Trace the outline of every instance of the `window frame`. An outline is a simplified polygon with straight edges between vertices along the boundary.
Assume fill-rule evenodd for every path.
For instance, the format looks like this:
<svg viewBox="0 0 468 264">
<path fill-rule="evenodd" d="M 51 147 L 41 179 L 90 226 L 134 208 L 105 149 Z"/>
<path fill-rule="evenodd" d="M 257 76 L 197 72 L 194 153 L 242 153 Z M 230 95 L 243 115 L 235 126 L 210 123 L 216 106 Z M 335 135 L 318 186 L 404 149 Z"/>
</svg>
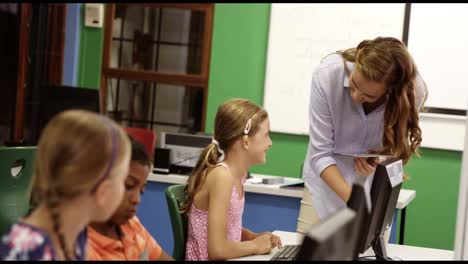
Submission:
<svg viewBox="0 0 468 264">
<path fill-rule="evenodd" d="M 172 85 L 180 85 L 184 86 L 188 89 L 195 87 L 203 89 L 203 106 L 201 124 L 201 130 L 205 129 L 208 88 L 209 72 L 213 26 L 214 4 L 189 4 L 145 3 L 138 4 L 132 3 L 123 3 L 118 5 L 129 6 L 147 6 L 155 8 L 162 8 L 181 9 L 195 11 L 201 11 L 205 13 L 204 20 L 204 28 L 202 48 L 201 69 L 200 74 L 186 74 L 162 72 L 151 70 L 134 70 L 114 68 L 111 67 L 111 58 L 110 54 L 112 47 L 112 34 L 113 24 L 115 16 L 116 4 L 106 4 L 104 30 L 103 57 L 101 69 L 100 101 L 101 113 L 107 114 L 107 92 L 108 82 L 112 79 L 117 79 L 133 81 L 142 81 L 153 82 Z"/>
</svg>

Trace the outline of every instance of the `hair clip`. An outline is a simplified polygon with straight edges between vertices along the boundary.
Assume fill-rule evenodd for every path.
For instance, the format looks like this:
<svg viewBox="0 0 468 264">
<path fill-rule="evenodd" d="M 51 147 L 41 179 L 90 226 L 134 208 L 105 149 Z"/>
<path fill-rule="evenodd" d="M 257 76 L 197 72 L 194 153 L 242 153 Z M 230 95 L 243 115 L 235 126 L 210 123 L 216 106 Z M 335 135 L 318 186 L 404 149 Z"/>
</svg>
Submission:
<svg viewBox="0 0 468 264">
<path fill-rule="evenodd" d="M 221 148 L 218 141 L 213 138 L 212 141 L 212 143 L 216 145 L 217 147 L 218 152 L 222 153 L 221 154 L 219 158 L 218 159 L 218 163 L 223 161 L 225 156 L 224 152 Z"/>
<path fill-rule="evenodd" d="M 246 126 L 244 130 L 244 134 L 247 135 L 248 135 L 249 132 L 251 128 L 251 123 L 252 119 L 250 118 L 247 122 Z"/>
</svg>

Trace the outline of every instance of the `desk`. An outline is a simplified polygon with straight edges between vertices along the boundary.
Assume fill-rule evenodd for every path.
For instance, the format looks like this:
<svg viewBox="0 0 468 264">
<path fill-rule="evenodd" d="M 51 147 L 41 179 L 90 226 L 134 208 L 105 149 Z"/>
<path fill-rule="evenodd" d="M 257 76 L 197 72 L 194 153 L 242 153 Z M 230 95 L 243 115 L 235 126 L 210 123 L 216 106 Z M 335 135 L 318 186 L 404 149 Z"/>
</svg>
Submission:
<svg viewBox="0 0 468 264">
<path fill-rule="evenodd" d="M 264 194 L 279 196 L 289 197 L 296 198 L 302 198 L 303 191 L 303 187 L 293 187 L 281 188 L 277 185 L 255 184 L 247 182 L 244 185 L 245 192 Z M 187 175 L 171 174 L 157 174 L 153 173 L 148 177 L 148 181 L 152 181 L 165 183 L 178 184 L 186 184 L 188 177 Z M 285 181 L 289 181 L 289 178 L 285 177 Z M 256 177 L 259 174 L 255 174 Z"/>
<path fill-rule="evenodd" d="M 399 244 L 402 245 L 404 244 L 404 233 L 405 229 L 406 211 L 407 205 L 414 199 L 416 195 L 416 191 L 412 190 L 401 189 L 399 195 L 396 208 L 402 210 L 401 214 L 400 229 Z M 397 213 L 396 211 L 394 216 L 393 223 L 394 224 L 396 224 L 397 220 Z M 395 239 L 390 240 L 395 242 Z"/>
<path fill-rule="evenodd" d="M 304 187 L 287 187 L 281 188 L 277 185 L 273 184 L 269 185 L 263 184 L 257 184 L 246 182 L 244 185 L 245 192 L 264 194 L 296 198 L 302 198 Z M 153 173 L 148 177 L 148 181 L 167 183 L 174 184 L 186 184 L 188 177 L 187 175 L 169 174 L 157 174 Z M 412 190 L 401 189 L 398 199 L 396 209 L 406 209 L 407 205 L 414 199 L 416 195 L 416 191 Z M 258 177 L 273 177 L 268 175 L 252 174 Z M 292 178 L 283 177 L 286 182 Z"/>
<path fill-rule="evenodd" d="M 254 231 L 259 232 L 269 230 L 277 230 L 296 231 L 297 217 L 299 215 L 300 201 L 302 198 L 304 187 L 291 187 L 281 188 L 277 185 L 256 184 L 247 182 L 243 185 L 246 193 L 246 205 L 244 213 L 244 226 Z M 401 210 L 401 219 L 399 231 L 399 243 L 403 245 L 406 217 L 406 209 L 408 204 L 413 201 L 416 195 L 416 191 L 401 189 L 397 203 L 392 226 L 396 227 L 397 224 L 398 210 Z M 148 181 L 169 184 L 186 184 L 188 176 L 175 174 L 156 174 L 154 173 L 149 176 Z M 391 243 L 396 241 L 396 228 L 392 228 L 390 239 Z M 252 176 L 259 177 L 281 177 L 272 175 L 252 174 Z M 154 210 L 155 203 L 153 199 L 152 205 L 148 206 L 148 210 Z M 286 182 L 296 180 L 293 178 L 283 177 Z M 148 203 L 143 198 L 143 207 Z M 165 201 L 162 201 L 162 208 L 165 208 Z M 270 219 L 276 219 L 276 223 L 272 223 Z M 140 214 L 146 214 L 139 209 Z M 148 223 L 153 221 L 147 219 Z M 281 208 L 282 212 L 279 212 Z M 155 234 L 151 234 L 156 237 Z"/>
<path fill-rule="evenodd" d="M 386 248 L 388 257 L 397 260 L 399 259 L 404 260 L 454 260 L 454 253 L 453 251 L 437 249 L 410 246 L 394 244 L 388 244 Z M 281 238 L 283 245 L 292 244 L 301 244 L 302 240 L 302 235 L 298 233 L 293 232 L 277 231 L 272 232 Z M 232 259 L 231 260 L 239 261 L 264 260 L 270 260 L 276 253 L 280 249 L 275 248 L 269 253 L 271 254 L 249 256 L 240 258 Z M 359 256 L 373 256 L 374 254 L 371 248 Z"/>
</svg>

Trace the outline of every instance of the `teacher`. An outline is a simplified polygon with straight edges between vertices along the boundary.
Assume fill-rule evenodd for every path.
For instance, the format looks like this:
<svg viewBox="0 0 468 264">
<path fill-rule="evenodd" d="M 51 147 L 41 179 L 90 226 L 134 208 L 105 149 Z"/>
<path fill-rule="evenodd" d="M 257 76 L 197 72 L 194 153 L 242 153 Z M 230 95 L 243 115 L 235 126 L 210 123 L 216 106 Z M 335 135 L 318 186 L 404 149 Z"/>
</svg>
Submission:
<svg viewBox="0 0 468 264">
<path fill-rule="evenodd" d="M 365 191 L 369 193 L 376 166 L 376 161 L 336 154 L 363 153 L 373 153 L 386 154 L 402 160 L 405 165 L 412 154 L 417 154 L 422 138 L 419 123 L 419 113 L 427 96 L 427 88 L 417 69 L 415 64 L 405 45 L 400 40 L 390 37 L 378 37 L 372 40 L 363 40 L 357 47 L 334 53 L 325 57 L 313 72 L 309 108 L 309 142 L 302 173 L 305 185 L 297 227 L 297 232 L 306 233 L 312 225 L 319 223 L 345 206 L 351 195 L 351 186 L 357 181 L 363 182 Z"/>
</svg>

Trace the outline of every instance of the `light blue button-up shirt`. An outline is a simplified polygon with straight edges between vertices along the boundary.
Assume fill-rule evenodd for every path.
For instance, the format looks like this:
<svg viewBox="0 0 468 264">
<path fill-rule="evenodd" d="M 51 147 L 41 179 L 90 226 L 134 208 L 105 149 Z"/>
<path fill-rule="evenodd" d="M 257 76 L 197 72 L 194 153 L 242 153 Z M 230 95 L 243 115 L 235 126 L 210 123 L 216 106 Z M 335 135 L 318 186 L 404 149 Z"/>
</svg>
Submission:
<svg viewBox="0 0 468 264">
<path fill-rule="evenodd" d="M 321 172 L 329 166 L 335 164 L 350 187 L 358 177 L 354 168 L 354 161 L 352 157 L 336 154 L 363 153 L 377 149 L 382 146 L 385 103 L 366 115 L 362 105 L 354 102 L 351 97 L 348 78 L 345 72 L 343 60 L 340 54 L 334 54 L 325 58 L 315 70 L 313 74 L 309 110 L 309 143 L 303 169 L 303 177 L 306 187 L 311 194 L 312 201 L 320 219 L 323 220 L 339 209 L 346 206 L 345 202 L 334 192 L 320 176 Z M 418 73 L 416 80 L 416 102 L 420 106 L 427 91 L 422 79 Z M 373 175 L 365 182 L 364 189 L 369 193 Z M 347 62 L 347 67 L 351 73 L 355 63 Z"/>
</svg>

